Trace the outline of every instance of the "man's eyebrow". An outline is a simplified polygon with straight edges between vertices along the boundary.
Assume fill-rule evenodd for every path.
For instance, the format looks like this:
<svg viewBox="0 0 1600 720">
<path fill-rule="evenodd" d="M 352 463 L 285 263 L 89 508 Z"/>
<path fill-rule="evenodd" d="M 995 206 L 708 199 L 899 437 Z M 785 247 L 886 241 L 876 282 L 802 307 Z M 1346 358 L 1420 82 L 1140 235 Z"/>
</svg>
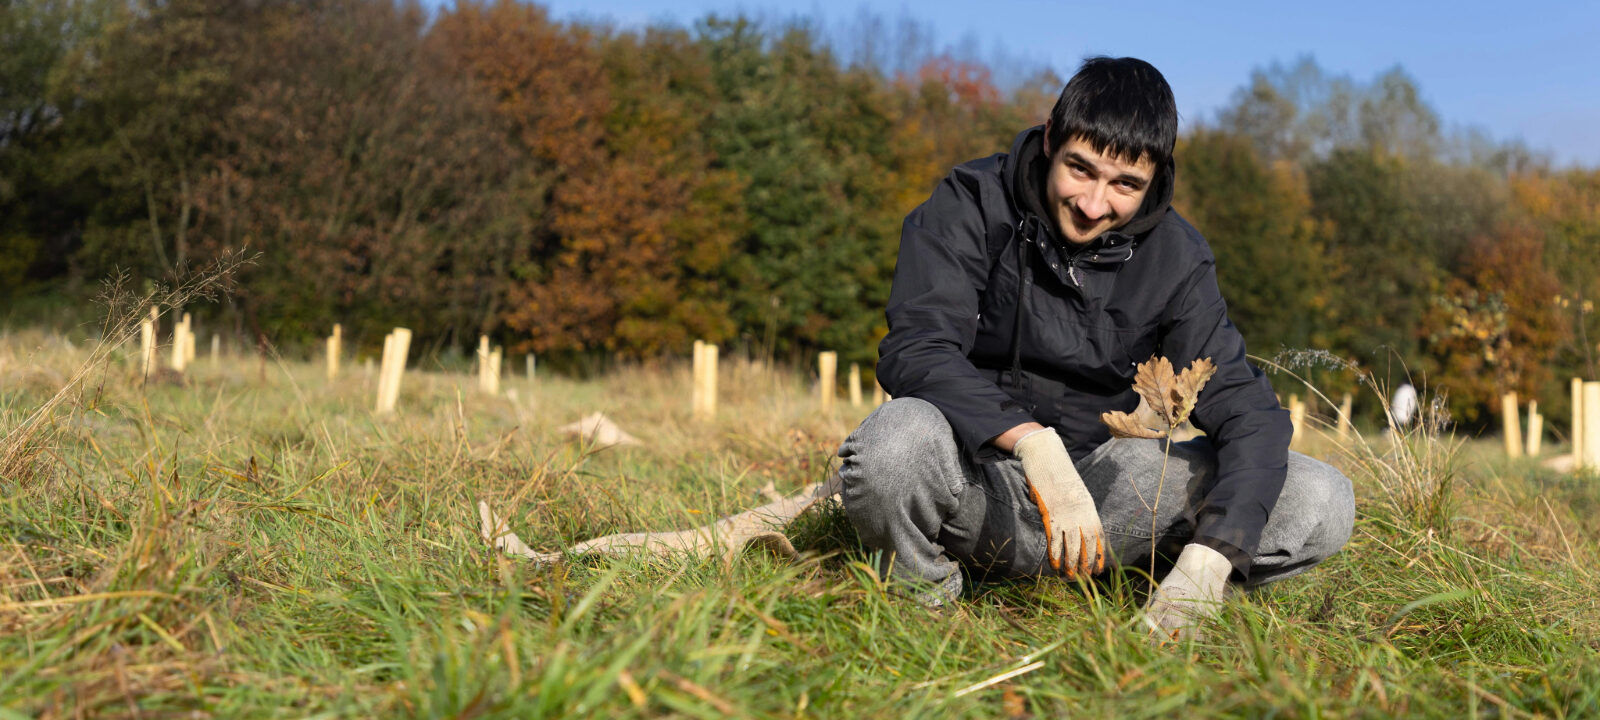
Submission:
<svg viewBox="0 0 1600 720">
<path fill-rule="evenodd" d="M 1069 150 L 1066 153 L 1067 158 L 1094 169 L 1098 172 L 1100 171 L 1099 165 L 1075 151 Z M 1152 179 L 1136 173 L 1128 172 L 1122 172 L 1116 179 L 1134 182 L 1142 186 L 1149 183 Z"/>
</svg>

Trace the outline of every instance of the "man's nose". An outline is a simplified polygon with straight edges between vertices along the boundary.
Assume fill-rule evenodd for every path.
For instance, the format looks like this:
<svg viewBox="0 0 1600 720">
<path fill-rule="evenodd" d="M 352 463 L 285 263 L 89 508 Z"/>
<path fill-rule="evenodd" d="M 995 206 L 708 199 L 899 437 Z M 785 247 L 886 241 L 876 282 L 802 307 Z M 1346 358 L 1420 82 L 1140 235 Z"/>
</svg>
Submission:
<svg viewBox="0 0 1600 720">
<path fill-rule="evenodd" d="M 1107 202 L 1106 189 L 1103 185 L 1096 184 L 1080 196 L 1077 203 L 1079 211 L 1087 218 L 1092 221 L 1101 219 L 1109 210 L 1109 203 Z"/>
</svg>

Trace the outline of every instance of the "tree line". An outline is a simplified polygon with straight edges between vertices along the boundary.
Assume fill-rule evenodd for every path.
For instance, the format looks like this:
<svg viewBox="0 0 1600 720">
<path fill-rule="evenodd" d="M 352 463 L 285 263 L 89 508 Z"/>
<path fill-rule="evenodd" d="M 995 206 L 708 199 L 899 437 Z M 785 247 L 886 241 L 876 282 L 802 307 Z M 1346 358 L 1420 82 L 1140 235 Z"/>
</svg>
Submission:
<svg viewBox="0 0 1600 720">
<path fill-rule="evenodd" d="M 536 3 L 463 1 L 435 12 L 387 0 L 28 0 L 0 4 L 0 301 L 45 292 L 71 302 L 111 274 L 169 283 L 212 259 L 242 252 L 253 257 L 224 296 L 192 312 L 239 337 L 309 345 L 338 321 L 358 343 L 405 324 L 433 351 L 471 347 L 481 332 L 560 365 L 602 356 L 645 359 L 684 354 L 697 337 L 783 358 L 831 348 L 846 362 L 873 362 L 902 219 L 955 163 L 1005 150 L 1017 131 L 1042 121 L 1063 80 L 1046 69 L 1003 84 L 984 62 L 929 50 L 912 62 L 847 62 L 816 27 L 724 16 L 637 30 L 555 21 Z M 1399 67 L 1366 82 L 1328 73 L 1308 59 L 1257 70 L 1218 116 L 1191 123 L 1178 145 L 1178 207 L 1211 240 L 1233 317 L 1257 355 L 1315 347 L 1367 367 L 1403 367 L 1448 392 L 1459 420 L 1476 421 L 1505 389 L 1557 399 L 1567 376 L 1595 376 L 1600 268 L 1600 171 L 1559 168 L 1521 146 L 1446 128 Z"/>
</svg>

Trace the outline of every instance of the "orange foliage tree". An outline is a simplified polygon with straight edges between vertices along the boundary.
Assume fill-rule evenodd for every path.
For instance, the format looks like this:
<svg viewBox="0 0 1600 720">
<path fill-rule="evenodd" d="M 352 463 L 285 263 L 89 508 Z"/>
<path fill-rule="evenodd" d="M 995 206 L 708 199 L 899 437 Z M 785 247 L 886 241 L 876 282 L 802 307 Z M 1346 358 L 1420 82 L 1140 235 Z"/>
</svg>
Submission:
<svg viewBox="0 0 1600 720">
<path fill-rule="evenodd" d="M 1513 205 L 1545 238 L 1545 258 L 1547 266 L 1554 268 L 1561 285 L 1561 296 L 1557 301 L 1563 314 L 1563 324 L 1571 330 L 1567 341 L 1559 345 L 1552 359 L 1556 371 L 1566 375 L 1600 379 L 1600 311 L 1600 250 L 1600 170 L 1573 169 L 1568 171 L 1527 173 L 1512 177 L 1510 182 Z"/>
<path fill-rule="evenodd" d="M 651 356 L 687 347 L 696 336 L 720 342 L 734 333 L 717 284 L 731 245 L 741 226 L 738 177 L 709 168 L 710 157 L 698 140 L 699 125 L 708 105 L 708 71 L 683 32 L 651 31 L 644 36 L 594 37 L 582 28 L 552 22 L 541 8 L 503 0 L 489 7 L 466 2 L 439 18 L 435 38 L 496 100 L 496 106 L 533 162 L 526 203 L 535 250 L 519 264 L 509 303 L 501 317 L 526 339 L 518 346 L 540 352 L 606 350 L 627 356 Z"/>
<path fill-rule="evenodd" d="M 1550 379 L 1548 360 L 1553 350 L 1565 339 L 1568 329 L 1562 322 L 1558 300 L 1560 285 L 1555 275 L 1543 263 L 1544 239 L 1531 224 L 1505 224 L 1493 233 L 1476 237 L 1468 245 L 1460 275 L 1450 278 L 1443 293 L 1435 295 L 1423 319 L 1421 333 L 1430 371 L 1429 382 L 1448 391 L 1453 416 L 1470 423 L 1491 418 L 1501 393 L 1516 391 L 1524 397 L 1534 396 Z"/>
</svg>

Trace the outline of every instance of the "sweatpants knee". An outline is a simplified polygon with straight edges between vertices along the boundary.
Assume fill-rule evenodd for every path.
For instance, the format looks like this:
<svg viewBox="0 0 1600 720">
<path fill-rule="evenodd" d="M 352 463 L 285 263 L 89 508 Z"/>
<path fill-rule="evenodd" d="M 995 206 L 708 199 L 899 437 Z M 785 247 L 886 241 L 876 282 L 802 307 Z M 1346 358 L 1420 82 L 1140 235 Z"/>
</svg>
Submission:
<svg viewBox="0 0 1600 720">
<path fill-rule="evenodd" d="M 933 498 L 937 504 L 944 505 L 953 492 L 952 484 L 961 473 L 958 449 L 950 426 L 940 410 L 928 402 L 914 398 L 895 398 L 876 409 L 840 446 L 842 492 L 846 513 L 854 520 L 865 520 L 891 507 L 904 505 L 913 498 Z"/>
<path fill-rule="evenodd" d="M 1328 464 L 1295 452 L 1289 452 L 1285 485 L 1262 533 L 1248 584 L 1254 586 L 1270 583 L 1306 572 L 1341 550 L 1352 534 L 1355 510 L 1353 490 L 1350 481 L 1342 472 Z"/>
<path fill-rule="evenodd" d="M 941 412 L 932 404 L 916 398 L 896 398 L 875 409 L 841 445 L 837 453 L 850 472 L 846 473 L 846 482 L 850 481 L 849 474 L 859 475 L 861 479 L 898 476 L 904 474 L 905 468 L 926 462 L 928 458 L 941 454 L 943 444 L 953 441 L 952 430 Z"/>
<path fill-rule="evenodd" d="M 1339 551 L 1348 541 L 1353 531 L 1355 504 L 1352 483 L 1342 472 L 1327 463 L 1301 455 L 1291 456 L 1290 471 L 1305 478 L 1310 494 L 1315 497 L 1314 506 L 1320 508 L 1323 520 L 1307 544 L 1313 546 L 1307 549 L 1320 561 Z"/>
</svg>

